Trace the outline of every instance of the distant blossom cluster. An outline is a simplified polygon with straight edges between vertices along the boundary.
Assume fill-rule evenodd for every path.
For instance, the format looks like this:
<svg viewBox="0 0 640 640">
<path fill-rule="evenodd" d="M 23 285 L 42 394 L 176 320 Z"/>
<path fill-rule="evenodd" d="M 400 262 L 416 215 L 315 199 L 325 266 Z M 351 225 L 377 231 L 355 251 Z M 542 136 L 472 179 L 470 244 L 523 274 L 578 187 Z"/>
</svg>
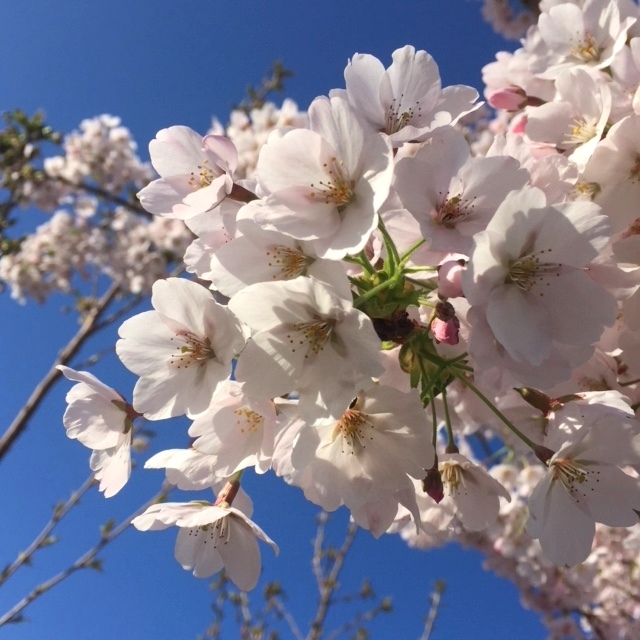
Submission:
<svg viewBox="0 0 640 640">
<path fill-rule="evenodd" d="M 413 546 L 428 548 L 455 538 L 485 551 L 488 565 L 518 583 L 527 604 L 542 612 L 553 637 L 635 638 L 640 631 L 638 599 L 640 424 L 636 418 L 640 372 L 640 24 L 638 7 L 629 0 L 541 1 L 541 15 L 514 54 L 501 53 L 484 70 L 486 100 L 498 111 L 495 121 L 477 133 L 466 124 L 480 105 L 475 89 L 462 85 L 442 87 L 437 65 L 428 53 L 406 46 L 394 52 L 389 68 L 372 55 L 355 54 L 345 68 L 345 86 L 313 101 L 304 115 L 291 103 L 246 119 L 238 113 L 226 133 L 217 125 L 204 137 L 182 125 L 161 130 L 150 144 L 151 162 L 160 176 L 138 192 L 140 203 L 159 222 L 185 224 L 195 237 L 183 254 L 187 271 L 198 278 L 161 278 L 152 284 L 152 308 L 123 322 L 115 349 L 124 366 L 138 377 L 131 403 L 86 373 L 63 370 L 74 383 L 64 421 L 68 434 L 93 450 L 91 465 L 106 495 L 117 493 L 128 479 L 134 420 L 188 416 L 191 448 L 158 452 L 144 466 L 165 469 L 168 481 L 182 490 L 213 490 L 217 499 L 157 504 L 133 521 L 141 531 L 179 527 L 175 558 L 202 578 L 225 568 L 238 588 L 252 590 L 260 574 L 259 539 L 278 549 L 251 518 L 252 504 L 240 486 L 244 470 L 273 471 L 326 511 L 347 507 L 354 521 L 376 536 L 396 531 Z"/>
<path fill-rule="evenodd" d="M 82 121 L 78 130 L 64 139 L 64 155 L 45 158 L 42 169 L 46 179 L 24 184 L 22 195 L 25 204 L 52 213 L 52 217 L 26 237 L 19 252 L 0 257 L 0 280 L 10 287 L 12 297 L 22 302 L 32 299 L 42 303 L 54 292 L 70 293 L 74 288 L 77 278 L 86 279 L 94 272 L 107 275 L 121 283 L 123 291 L 134 293 L 150 293 L 153 283 L 167 274 L 172 264 L 181 258 L 193 239 L 192 234 L 180 220 L 143 216 L 134 208 L 117 202 L 130 190 L 137 191 L 155 178 L 152 168 L 138 157 L 135 144 L 128 129 L 120 125 L 120 118 L 108 115 Z M 286 100 L 280 110 L 270 102 L 248 115 L 241 111 L 233 111 L 226 133 L 239 152 L 238 176 L 253 174 L 259 150 L 272 129 L 284 126 L 304 126 L 307 114 L 298 112 L 294 101 Z M 211 132 L 224 132 L 218 121 L 214 121 Z"/>
</svg>

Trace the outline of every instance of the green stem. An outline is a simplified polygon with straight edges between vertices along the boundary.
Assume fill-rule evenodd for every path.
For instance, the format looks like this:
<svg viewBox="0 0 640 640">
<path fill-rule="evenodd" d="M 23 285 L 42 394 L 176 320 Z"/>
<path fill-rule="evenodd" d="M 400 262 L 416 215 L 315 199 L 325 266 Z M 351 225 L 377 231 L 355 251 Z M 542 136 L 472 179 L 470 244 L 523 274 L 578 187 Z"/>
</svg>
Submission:
<svg viewBox="0 0 640 640">
<path fill-rule="evenodd" d="M 412 254 L 421 246 L 425 243 L 424 237 L 415 243 L 399 256 L 399 261 L 402 266 L 404 266 Z"/>
<path fill-rule="evenodd" d="M 433 426 L 432 431 L 432 444 L 435 450 L 437 442 L 437 417 L 435 405 L 435 397 L 431 388 L 429 394 L 430 398 L 430 402 L 432 413 L 432 422 Z"/>
<path fill-rule="evenodd" d="M 376 273 L 376 269 L 375 269 L 366 255 L 364 250 L 355 256 L 346 256 L 343 261 L 360 266 L 365 271 L 370 275 L 374 275 Z"/>
<path fill-rule="evenodd" d="M 449 449 L 453 447 L 457 449 L 454 438 L 448 404 L 447 397 L 446 387 L 444 387 L 442 391 L 442 398 L 444 407 L 445 425 L 447 433 L 447 453 L 449 453 Z"/>
<path fill-rule="evenodd" d="M 540 445 L 536 444 L 515 427 L 512 422 L 507 419 L 504 415 L 478 388 L 455 368 L 450 367 L 449 372 L 476 395 L 504 425 L 533 450 L 536 451 L 540 449 Z"/>
<path fill-rule="evenodd" d="M 367 300 L 375 296 L 379 292 L 396 285 L 399 278 L 397 273 L 396 275 L 385 281 L 377 285 L 354 300 L 354 307 L 358 308 L 357 307 Z"/>
<path fill-rule="evenodd" d="M 391 275 L 395 275 L 400 261 L 400 258 L 398 254 L 397 249 L 391 237 L 388 233 L 381 217 L 379 215 L 378 220 L 378 229 L 383 237 L 388 260 L 390 267 L 392 267 Z"/>
</svg>

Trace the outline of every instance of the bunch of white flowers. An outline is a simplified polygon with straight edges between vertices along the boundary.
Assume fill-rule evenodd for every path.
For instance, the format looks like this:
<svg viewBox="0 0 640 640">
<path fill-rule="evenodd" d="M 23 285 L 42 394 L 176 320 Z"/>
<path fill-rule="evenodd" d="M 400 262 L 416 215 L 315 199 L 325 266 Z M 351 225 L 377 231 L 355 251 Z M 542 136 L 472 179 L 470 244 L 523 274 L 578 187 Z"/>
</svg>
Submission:
<svg viewBox="0 0 640 640">
<path fill-rule="evenodd" d="M 407 46 L 394 52 L 388 68 L 371 55 L 356 54 L 345 69 L 345 87 L 312 101 L 306 120 L 273 129 L 260 147 L 254 175 L 237 174 L 238 150 L 220 131 L 201 137 L 184 126 L 162 130 L 149 148 L 160 177 L 140 192 L 141 203 L 154 215 L 183 220 L 196 236 L 184 259 L 188 271 L 210 286 L 175 277 L 153 284 L 152 310 L 123 323 L 116 350 L 124 365 L 139 377 L 128 414 L 154 420 L 185 414 L 191 421 L 192 448 L 157 453 L 146 466 L 166 468 L 168 480 L 182 489 L 221 488 L 215 502 L 157 505 L 133 522 L 142 530 L 178 525 L 177 561 L 201 577 L 226 566 L 241 589 L 254 587 L 260 568 L 255 538 L 271 542 L 248 518 L 250 509 L 234 505 L 245 469 L 272 470 L 328 511 L 347 506 L 354 520 L 377 536 L 392 530 L 417 546 L 431 546 L 457 535 L 462 540 L 499 540 L 506 557 L 537 538 L 545 555 L 558 566 L 575 566 L 590 557 L 597 524 L 632 528 L 640 512 L 640 422 L 636 421 L 640 274 L 635 242 L 640 229 L 636 210 L 640 138 L 635 105 L 640 75 L 635 68 L 637 6 L 624 1 L 587 0 L 583 3 L 543 2 L 539 25 L 530 29 L 522 49 L 485 69 L 489 102 L 512 113 L 484 157 L 477 157 L 458 122 L 479 107 L 476 90 L 464 86 L 442 87 L 436 63 L 427 53 Z M 499 436 L 512 462 L 492 468 L 498 457 L 483 458 L 473 437 Z M 226 547 L 232 536 L 247 542 Z"/>
</svg>

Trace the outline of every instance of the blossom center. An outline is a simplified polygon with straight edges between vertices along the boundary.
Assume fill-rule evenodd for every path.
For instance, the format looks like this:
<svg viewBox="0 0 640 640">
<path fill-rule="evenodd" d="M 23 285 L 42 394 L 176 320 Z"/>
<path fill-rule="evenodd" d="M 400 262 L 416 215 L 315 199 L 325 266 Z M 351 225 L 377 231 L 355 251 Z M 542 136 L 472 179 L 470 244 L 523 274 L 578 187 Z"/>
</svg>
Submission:
<svg viewBox="0 0 640 640">
<path fill-rule="evenodd" d="M 183 343 L 178 347 L 177 351 L 170 356 L 169 364 L 179 369 L 189 367 L 193 365 L 205 366 L 207 360 L 215 358 L 216 356 L 209 337 L 201 338 L 190 332 L 184 331 L 171 338 L 172 341 L 178 340 Z"/>
<path fill-rule="evenodd" d="M 573 192 L 575 199 L 586 200 L 593 200 L 600 191 L 601 189 L 599 184 L 595 182 L 589 182 L 579 181 L 574 185 Z"/>
<path fill-rule="evenodd" d="M 548 287 L 550 283 L 546 280 L 551 276 L 559 276 L 562 265 L 557 263 L 542 262 L 541 255 L 552 250 L 547 249 L 530 254 L 509 262 L 508 267 L 508 273 L 504 284 L 514 284 L 524 292 L 529 292 L 535 285 L 545 283 Z"/>
<path fill-rule="evenodd" d="M 263 420 L 263 416 L 250 409 L 244 407 L 233 411 L 233 413 L 237 416 L 236 423 L 242 433 L 248 432 L 253 433 L 257 432 L 261 428 Z"/>
<path fill-rule="evenodd" d="M 588 498 L 589 494 L 595 490 L 594 483 L 599 483 L 600 470 L 589 470 L 576 461 L 569 459 L 559 459 L 553 461 L 549 465 L 552 473 L 553 481 L 559 481 L 575 501 L 579 503 L 584 498 Z"/>
<path fill-rule="evenodd" d="M 323 319 L 320 318 L 309 321 L 296 323 L 292 325 L 293 331 L 285 335 L 294 353 L 296 349 L 307 347 L 307 352 L 304 356 L 306 360 L 310 355 L 317 355 L 322 352 L 327 342 L 331 339 L 335 325 L 335 321 L 331 319 Z"/>
<path fill-rule="evenodd" d="M 292 279 L 301 275 L 307 275 L 307 269 L 315 260 L 307 256 L 294 249 L 283 246 L 270 246 L 266 252 L 269 267 L 280 270 L 277 274 L 272 275 L 272 279 Z"/>
<path fill-rule="evenodd" d="M 404 94 L 401 93 L 400 100 L 394 98 L 388 108 L 386 114 L 386 124 L 384 132 L 390 135 L 399 131 L 406 126 L 417 126 L 421 116 L 421 109 L 420 102 L 416 100 L 415 105 L 407 105 L 403 104 Z"/>
<path fill-rule="evenodd" d="M 312 190 L 308 196 L 313 199 L 319 198 L 326 204 L 334 204 L 340 212 L 355 200 L 354 186 L 354 182 L 350 180 L 344 167 L 343 161 L 338 161 L 336 157 L 332 157 L 329 163 L 323 163 L 323 168 L 328 175 L 328 179 L 310 185 Z"/>
<path fill-rule="evenodd" d="M 230 528 L 227 522 L 227 515 L 213 523 L 201 525 L 202 526 L 191 528 L 189 531 L 189 536 L 194 536 L 202 537 L 202 542 L 206 545 L 209 541 L 213 542 L 213 547 L 216 548 L 220 542 L 227 544 L 229 540 Z"/>
<path fill-rule="evenodd" d="M 372 431 L 366 428 L 373 426 L 367 419 L 366 415 L 353 406 L 358 404 L 358 399 L 356 399 L 350 408 L 346 410 L 341 418 L 335 425 L 333 436 L 333 440 L 340 437 L 343 444 L 346 444 L 351 454 L 356 453 L 356 449 L 365 449 L 367 437 L 371 441 L 373 438 Z"/>
<path fill-rule="evenodd" d="M 190 173 L 189 184 L 193 189 L 195 191 L 209 186 L 218 175 L 209 165 L 209 160 L 205 159 L 202 165 L 197 165 L 197 171 L 193 171 Z"/>
<path fill-rule="evenodd" d="M 580 145 L 584 144 L 595 137 L 597 134 L 597 128 L 595 124 L 589 123 L 583 118 L 576 118 L 570 126 L 569 132 L 565 136 L 565 144 L 570 145 Z"/>
<path fill-rule="evenodd" d="M 459 486 L 463 483 L 463 474 L 460 465 L 445 462 L 442 466 L 442 471 L 441 473 L 443 482 L 449 487 L 450 495 L 457 491 Z"/>
<path fill-rule="evenodd" d="M 464 220 L 472 214 L 474 206 L 473 201 L 469 202 L 464 200 L 459 196 L 455 196 L 448 198 L 448 194 L 437 207 L 433 215 L 434 222 L 448 229 L 454 229 L 456 224 Z"/>
<path fill-rule="evenodd" d="M 574 47 L 571 50 L 571 54 L 586 63 L 599 62 L 602 50 L 598 45 L 592 34 L 585 34 L 585 38 Z"/>
</svg>

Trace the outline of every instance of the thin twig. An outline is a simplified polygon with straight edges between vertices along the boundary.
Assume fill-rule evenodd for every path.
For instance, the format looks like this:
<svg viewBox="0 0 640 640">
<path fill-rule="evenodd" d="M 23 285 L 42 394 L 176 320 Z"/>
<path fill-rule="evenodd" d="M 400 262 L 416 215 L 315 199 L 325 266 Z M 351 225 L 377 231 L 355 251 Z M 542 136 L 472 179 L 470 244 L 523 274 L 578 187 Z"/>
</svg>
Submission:
<svg viewBox="0 0 640 640">
<path fill-rule="evenodd" d="M 359 526 L 350 521 L 342 547 L 338 550 L 332 556 L 333 563 L 331 569 L 326 577 L 322 579 L 319 587 L 320 597 L 317 610 L 308 635 L 308 640 L 319 640 L 322 634 L 325 620 L 332 601 L 333 594 L 339 585 L 338 580 L 341 571 L 343 567 L 346 556 L 353 543 Z M 317 562 L 316 555 L 314 548 L 314 573 Z M 326 520 L 326 513 L 325 518 L 321 523 L 323 527 Z"/>
<path fill-rule="evenodd" d="M 445 589 L 445 583 L 439 580 L 437 580 L 430 598 L 430 608 L 429 613 L 425 622 L 425 625 L 423 633 L 420 638 L 420 640 L 429 640 L 436 620 L 441 599 Z"/>
<path fill-rule="evenodd" d="M 352 619 L 326 636 L 326 640 L 336 640 L 341 636 L 343 636 L 350 631 L 356 628 L 357 625 L 369 622 L 375 618 L 379 614 L 383 612 L 387 612 L 390 610 L 383 604 L 381 604 L 366 612 L 355 615 Z"/>
<path fill-rule="evenodd" d="M 318 524 L 314 544 L 314 549 L 312 561 L 312 566 L 317 585 L 319 592 L 322 592 L 324 580 L 324 573 L 322 567 L 323 551 L 324 535 L 328 518 L 328 513 L 323 511 L 318 515 L 317 520 Z"/>
<path fill-rule="evenodd" d="M 166 497 L 172 486 L 165 482 L 159 492 L 118 525 L 109 531 L 104 532 L 99 542 L 93 547 L 79 557 L 72 565 L 36 587 L 26 596 L 0 618 L 0 627 L 8 623 L 14 623 L 22 620 L 22 611 L 35 600 L 80 569 L 97 568 L 96 557 L 108 544 L 114 540 L 124 531 L 128 528 L 132 520 L 152 505 Z"/>
<path fill-rule="evenodd" d="M 304 640 L 304 636 L 300 630 L 293 616 L 281 600 L 277 598 L 272 598 L 269 603 L 282 617 L 284 619 L 296 640 Z"/>
<path fill-rule="evenodd" d="M 19 568 L 25 564 L 29 564 L 31 559 L 36 551 L 46 545 L 52 531 L 61 520 L 80 500 L 80 499 L 95 482 L 93 474 L 91 474 L 80 487 L 79 489 L 73 492 L 67 502 L 57 505 L 54 509 L 53 516 L 25 551 L 21 552 L 13 563 L 5 568 L 0 575 L 0 585 L 4 584 Z"/>
<path fill-rule="evenodd" d="M 77 184 L 60 176 L 48 179 L 60 182 L 76 190 L 90 193 L 119 206 L 125 207 L 137 214 L 149 219 L 153 218 L 153 215 L 148 212 L 139 204 L 130 201 L 113 194 L 100 187 L 84 183 Z"/>
<path fill-rule="evenodd" d="M 55 382 L 62 374 L 56 367 L 60 365 L 66 365 L 90 336 L 95 333 L 98 319 L 120 290 L 120 282 L 114 282 L 109 289 L 92 308 L 85 317 L 79 330 L 66 346 L 60 351 L 54 363 L 48 372 L 36 387 L 11 424 L 0 439 L 0 460 L 6 455 L 10 448 L 27 427 L 29 420 L 46 394 Z"/>
</svg>

